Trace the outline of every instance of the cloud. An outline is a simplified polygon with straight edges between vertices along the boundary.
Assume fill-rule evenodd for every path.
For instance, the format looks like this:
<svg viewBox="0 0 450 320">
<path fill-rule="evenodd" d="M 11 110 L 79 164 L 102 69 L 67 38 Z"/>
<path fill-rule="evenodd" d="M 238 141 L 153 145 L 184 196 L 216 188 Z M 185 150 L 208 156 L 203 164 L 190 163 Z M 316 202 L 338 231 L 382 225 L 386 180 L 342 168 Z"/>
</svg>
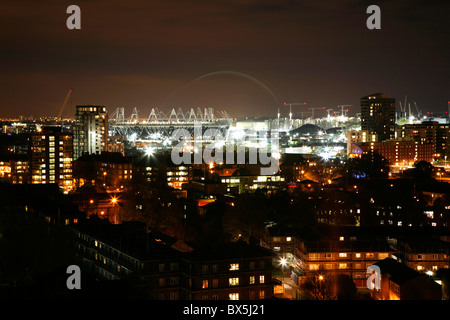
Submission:
<svg viewBox="0 0 450 320">
<path fill-rule="evenodd" d="M 369 31 L 365 26 L 367 1 L 326 1 L 227 0 L 207 1 L 201 0 L 129 1 L 77 0 L 82 16 L 82 30 L 76 31 L 67 30 L 65 23 L 68 16 L 65 11 L 70 2 L 53 0 L 31 1 L 3 0 L 0 15 L 0 33 L 2 44 L 0 59 L 2 71 L 0 82 L 5 85 L 1 90 L 2 102 L 16 106 L 15 110 L 30 110 L 34 105 L 39 112 L 53 102 L 50 96 L 65 95 L 69 87 L 74 87 L 74 96 L 87 103 L 90 99 L 107 104 L 158 104 L 165 100 L 164 96 L 203 74 L 224 70 L 247 73 L 265 81 L 281 97 L 287 100 L 308 98 L 319 103 L 332 103 L 333 97 L 342 96 L 342 90 L 350 97 L 357 97 L 369 85 L 375 87 L 400 86 L 402 93 L 409 91 L 427 91 L 417 81 L 425 76 L 434 82 L 433 93 L 448 90 L 448 56 L 450 56 L 448 6 L 444 1 L 423 2 L 377 1 L 382 9 L 382 29 L 376 32 Z M 200 87 L 196 92 L 199 96 L 172 97 L 167 103 L 208 103 L 240 105 L 234 109 L 252 112 L 264 104 L 271 113 L 271 98 L 234 78 L 221 79 L 209 79 L 208 94 Z M 247 95 L 236 87 L 236 82 L 241 84 L 252 93 Z M 232 89 L 237 93 L 227 101 L 222 92 L 233 96 Z M 444 98 L 426 94 L 434 102 Z M 17 100 L 18 92 L 26 92 L 29 98 L 22 94 Z M 213 91 L 212 84 L 218 85 Z"/>
</svg>

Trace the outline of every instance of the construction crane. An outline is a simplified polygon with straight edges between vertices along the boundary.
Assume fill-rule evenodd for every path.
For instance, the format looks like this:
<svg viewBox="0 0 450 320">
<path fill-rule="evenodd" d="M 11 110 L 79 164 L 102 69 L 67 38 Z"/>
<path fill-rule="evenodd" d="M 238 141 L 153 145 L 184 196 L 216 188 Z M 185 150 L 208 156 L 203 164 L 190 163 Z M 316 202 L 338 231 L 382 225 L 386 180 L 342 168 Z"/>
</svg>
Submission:
<svg viewBox="0 0 450 320">
<path fill-rule="evenodd" d="M 327 109 L 324 107 L 323 107 L 318 107 L 314 108 L 310 108 L 308 109 L 312 111 L 312 115 L 311 117 L 313 120 L 314 116 L 314 110 L 320 110 L 318 109 L 323 110 Z"/>
<path fill-rule="evenodd" d="M 418 116 L 419 120 L 420 119 L 422 114 L 421 110 L 419 110 L 416 102 L 414 100 L 414 102 Z"/>
<path fill-rule="evenodd" d="M 58 118 L 61 117 L 62 114 L 68 101 L 73 90 L 71 89 L 70 88 L 66 96 L 62 106 L 61 107 L 57 116 Z"/>
<path fill-rule="evenodd" d="M 301 119 L 305 118 L 304 117 L 303 115 L 306 113 L 312 113 L 309 111 L 305 111 L 303 112 L 299 112 L 297 113 L 301 115 L 300 118 Z"/>
<path fill-rule="evenodd" d="M 339 105 L 338 108 L 339 109 L 341 110 L 341 116 L 343 117 L 347 115 L 346 112 L 348 112 L 348 108 L 347 108 L 344 110 L 345 107 L 350 107 L 353 105 Z"/>
<path fill-rule="evenodd" d="M 289 105 L 289 118 L 291 122 L 292 118 L 292 106 L 295 105 L 306 105 L 306 102 L 300 103 L 296 102 L 298 103 L 288 103 L 284 102 L 284 105 Z"/>
</svg>

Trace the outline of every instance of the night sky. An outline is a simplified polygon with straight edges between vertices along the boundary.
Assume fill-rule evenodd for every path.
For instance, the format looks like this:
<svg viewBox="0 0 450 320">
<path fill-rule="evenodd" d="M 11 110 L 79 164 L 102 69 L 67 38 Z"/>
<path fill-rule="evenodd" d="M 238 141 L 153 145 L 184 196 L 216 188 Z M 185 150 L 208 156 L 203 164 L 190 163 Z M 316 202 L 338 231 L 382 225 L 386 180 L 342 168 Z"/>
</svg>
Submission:
<svg viewBox="0 0 450 320">
<path fill-rule="evenodd" d="M 143 117 L 147 117 L 152 107 L 167 110 L 180 107 L 184 109 L 209 106 L 226 111 L 232 116 L 275 116 L 283 102 L 307 102 L 309 107 L 337 108 L 337 105 L 351 105 L 350 114 L 360 111 L 359 97 L 380 91 L 403 101 L 406 95 L 424 111 L 446 111 L 450 95 L 450 0 L 394 1 L 361 1 L 205 0 L 124 1 L 82 0 L 67 1 L 57 0 L 2 0 L 0 7 L 0 58 L 1 63 L 0 90 L 0 117 L 57 115 L 69 89 L 74 89 L 65 115 L 73 116 L 76 104 L 104 104 L 111 113 L 118 107 L 125 107 L 128 117 L 133 107 L 138 107 Z M 370 30 L 366 28 L 367 6 L 377 4 L 381 9 L 381 30 Z M 81 30 L 68 30 L 66 7 L 76 3 L 81 9 Z M 294 111 L 307 111 L 297 107 Z"/>
</svg>

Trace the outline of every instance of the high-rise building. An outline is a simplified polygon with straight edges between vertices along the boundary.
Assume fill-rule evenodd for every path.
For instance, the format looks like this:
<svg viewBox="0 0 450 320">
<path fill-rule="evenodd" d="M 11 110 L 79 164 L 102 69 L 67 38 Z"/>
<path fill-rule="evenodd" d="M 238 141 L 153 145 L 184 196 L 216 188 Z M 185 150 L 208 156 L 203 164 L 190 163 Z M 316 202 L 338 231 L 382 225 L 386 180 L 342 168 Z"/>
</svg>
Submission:
<svg viewBox="0 0 450 320">
<path fill-rule="evenodd" d="M 443 158 L 450 155 L 450 124 L 441 124 L 436 121 L 425 121 L 419 124 L 407 124 L 400 126 L 397 130 L 397 136 L 402 138 L 405 137 L 411 137 L 415 140 L 421 142 L 419 143 L 433 144 L 435 149 L 434 148 L 435 158 Z"/>
<path fill-rule="evenodd" d="M 61 127 L 43 127 L 42 129 L 30 134 L 29 147 L 29 166 L 31 178 L 31 183 L 36 184 L 55 183 L 62 188 L 65 193 L 69 192 L 73 186 L 73 134 L 69 132 L 62 132 Z"/>
<path fill-rule="evenodd" d="M 74 155 L 76 160 L 85 153 L 92 154 L 98 154 L 103 151 L 107 151 L 108 127 L 108 119 L 106 107 L 102 106 L 89 105 L 85 106 L 77 106 L 76 111 L 74 127 Z"/>
<path fill-rule="evenodd" d="M 361 130 L 367 130 L 370 134 L 374 134 L 378 135 L 378 141 L 382 141 L 395 138 L 395 98 L 388 98 L 387 94 L 379 93 L 375 93 L 361 98 L 360 102 L 361 108 Z"/>
</svg>

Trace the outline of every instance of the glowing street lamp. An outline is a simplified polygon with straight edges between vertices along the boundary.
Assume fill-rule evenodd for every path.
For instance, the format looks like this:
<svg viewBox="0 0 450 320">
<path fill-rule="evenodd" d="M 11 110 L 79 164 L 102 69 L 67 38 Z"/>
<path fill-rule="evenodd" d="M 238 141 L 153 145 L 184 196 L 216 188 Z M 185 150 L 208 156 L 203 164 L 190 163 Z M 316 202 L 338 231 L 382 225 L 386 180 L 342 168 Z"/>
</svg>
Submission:
<svg viewBox="0 0 450 320">
<path fill-rule="evenodd" d="M 114 212 L 114 218 L 116 224 L 117 222 L 117 216 L 116 209 L 116 205 L 118 201 L 117 197 L 113 196 L 115 197 L 111 198 L 111 203 L 113 204 Z"/>
<path fill-rule="evenodd" d="M 280 263 L 282 267 L 282 283 L 284 283 L 284 268 L 287 264 L 287 262 L 285 258 L 281 258 L 280 261 Z M 284 285 L 283 288 L 284 290 Z"/>
<path fill-rule="evenodd" d="M 148 157 L 149 156 L 153 155 L 154 149 L 153 147 L 149 146 L 145 149 L 145 153 Z"/>
</svg>

